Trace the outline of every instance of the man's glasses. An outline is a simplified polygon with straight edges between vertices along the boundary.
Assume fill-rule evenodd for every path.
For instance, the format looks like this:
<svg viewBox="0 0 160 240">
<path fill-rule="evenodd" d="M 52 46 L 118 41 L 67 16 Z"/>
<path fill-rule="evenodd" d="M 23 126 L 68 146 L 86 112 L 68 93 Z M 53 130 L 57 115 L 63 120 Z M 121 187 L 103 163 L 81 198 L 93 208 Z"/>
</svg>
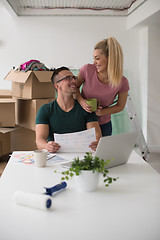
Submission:
<svg viewBox="0 0 160 240">
<path fill-rule="evenodd" d="M 78 77 L 69 75 L 61 79 L 56 81 L 56 83 L 61 82 L 59 81 L 67 80 L 71 81 L 72 79 L 77 80 L 77 78 Z"/>
</svg>

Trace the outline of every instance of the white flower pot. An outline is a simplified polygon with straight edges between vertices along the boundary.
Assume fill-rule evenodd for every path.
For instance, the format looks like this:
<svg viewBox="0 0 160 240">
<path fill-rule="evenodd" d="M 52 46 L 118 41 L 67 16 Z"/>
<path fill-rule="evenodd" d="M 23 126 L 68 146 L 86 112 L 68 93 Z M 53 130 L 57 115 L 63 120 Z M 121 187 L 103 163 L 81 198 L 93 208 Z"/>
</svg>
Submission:
<svg viewBox="0 0 160 240">
<path fill-rule="evenodd" d="M 79 176 L 76 176 L 76 181 L 77 189 L 80 191 L 85 192 L 89 192 L 94 191 L 98 188 L 97 187 L 99 180 L 99 174 L 98 172 L 94 172 L 89 170 L 83 170 L 81 171 Z"/>
</svg>

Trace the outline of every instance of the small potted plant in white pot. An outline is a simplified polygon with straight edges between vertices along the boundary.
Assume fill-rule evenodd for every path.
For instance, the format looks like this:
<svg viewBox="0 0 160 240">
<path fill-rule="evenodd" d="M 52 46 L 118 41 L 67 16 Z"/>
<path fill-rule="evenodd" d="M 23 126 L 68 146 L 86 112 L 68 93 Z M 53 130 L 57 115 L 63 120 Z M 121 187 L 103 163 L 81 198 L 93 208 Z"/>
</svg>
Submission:
<svg viewBox="0 0 160 240">
<path fill-rule="evenodd" d="M 81 159 L 80 161 L 79 157 L 74 158 L 74 160 L 71 164 L 71 167 L 67 170 L 62 172 L 62 176 L 63 175 L 61 179 L 62 181 L 71 179 L 74 175 L 76 176 L 76 180 L 77 186 L 80 191 L 92 191 L 96 190 L 99 180 L 99 174 L 101 173 L 104 179 L 104 183 L 107 188 L 112 182 L 117 180 L 119 178 L 113 178 L 109 176 L 108 177 L 109 170 L 106 168 L 110 160 L 104 161 L 104 160 L 97 157 L 94 157 L 91 152 L 87 152 L 82 161 Z"/>
</svg>

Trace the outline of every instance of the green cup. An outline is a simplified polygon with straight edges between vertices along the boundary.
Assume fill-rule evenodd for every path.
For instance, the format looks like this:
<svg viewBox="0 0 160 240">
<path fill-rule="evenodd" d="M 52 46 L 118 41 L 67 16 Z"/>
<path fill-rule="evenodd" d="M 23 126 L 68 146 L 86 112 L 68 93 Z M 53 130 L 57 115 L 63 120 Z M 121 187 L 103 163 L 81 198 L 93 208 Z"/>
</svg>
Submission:
<svg viewBox="0 0 160 240">
<path fill-rule="evenodd" d="M 86 103 L 90 106 L 91 106 L 91 108 L 93 112 L 97 110 L 97 106 L 100 106 L 100 101 L 99 101 L 95 98 L 91 99 L 87 99 Z"/>
</svg>

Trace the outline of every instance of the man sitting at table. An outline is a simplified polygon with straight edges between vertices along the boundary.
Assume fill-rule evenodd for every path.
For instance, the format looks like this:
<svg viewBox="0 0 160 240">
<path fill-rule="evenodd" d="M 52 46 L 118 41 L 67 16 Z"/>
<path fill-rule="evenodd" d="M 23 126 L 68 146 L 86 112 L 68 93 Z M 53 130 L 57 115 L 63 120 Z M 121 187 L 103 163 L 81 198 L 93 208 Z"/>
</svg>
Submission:
<svg viewBox="0 0 160 240">
<path fill-rule="evenodd" d="M 84 110 L 80 105 L 77 100 L 74 99 L 72 95 L 76 93 L 76 78 L 70 70 L 66 67 L 60 67 L 55 70 L 52 75 L 51 79 L 57 91 L 57 99 L 51 102 L 40 107 L 36 117 L 36 142 L 38 149 L 46 149 L 50 152 L 56 152 L 60 149 L 60 145 L 54 141 L 54 133 L 59 133 L 59 134 L 76 132 L 81 131 L 95 127 L 96 141 L 92 142 L 90 146 L 89 146 L 92 150 L 96 150 L 97 145 L 99 140 L 102 135 L 98 122 L 97 117 L 94 113 L 89 113 Z"/>
</svg>

